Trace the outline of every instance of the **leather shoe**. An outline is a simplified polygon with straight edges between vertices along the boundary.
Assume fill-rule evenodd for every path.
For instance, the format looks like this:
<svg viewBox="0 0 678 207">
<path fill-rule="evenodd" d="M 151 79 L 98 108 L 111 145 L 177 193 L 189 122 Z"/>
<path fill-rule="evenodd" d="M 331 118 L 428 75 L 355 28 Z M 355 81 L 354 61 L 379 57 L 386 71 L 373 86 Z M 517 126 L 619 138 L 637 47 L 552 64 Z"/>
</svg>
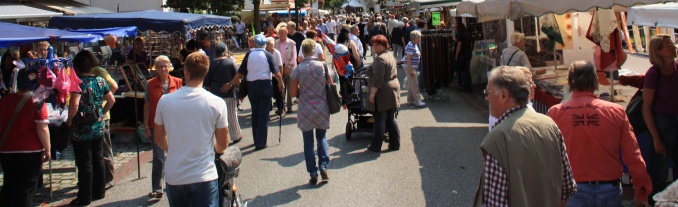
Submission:
<svg viewBox="0 0 678 207">
<path fill-rule="evenodd" d="M 257 146 L 256 145 L 255 150 L 260 150 L 264 149 L 268 147 L 268 145 L 264 145 L 266 146 Z"/>
<path fill-rule="evenodd" d="M 400 147 L 393 147 L 389 146 L 388 149 L 392 151 L 398 151 Z"/>
<path fill-rule="evenodd" d="M 232 141 L 232 145 L 233 144 L 239 143 L 242 139 L 242 137 L 240 137 L 237 139 Z"/>
<path fill-rule="evenodd" d="M 312 185 L 316 185 L 318 181 L 317 176 L 316 177 L 312 177 L 309 179 L 309 183 Z"/>
<path fill-rule="evenodd" d="M 326 180 L 330 180 L 329 179 L 328 173 L 326 169 L 321 169 L 320 172 L 322 179 L 323 180 L 328 181 Z"/>
</svg>

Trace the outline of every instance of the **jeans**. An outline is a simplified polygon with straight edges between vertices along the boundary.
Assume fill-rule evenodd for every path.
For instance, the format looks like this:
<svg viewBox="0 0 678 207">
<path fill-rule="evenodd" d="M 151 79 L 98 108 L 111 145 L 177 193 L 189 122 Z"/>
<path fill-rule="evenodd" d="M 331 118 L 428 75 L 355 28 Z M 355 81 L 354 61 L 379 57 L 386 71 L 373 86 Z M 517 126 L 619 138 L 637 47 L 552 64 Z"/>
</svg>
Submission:
<svg viewBox="0 0 678 207">
<path fill-rule="evenodd" d="M 457 66 L 455 69 L 459 71 L 460 76 L 459 80 L 462 88 L 462 91 L 469 92 L 472 90 L 472 81 L 470 73 L 470 58 L 461 58 L 456 61 Z"/>
<path fill-rule="evenodd" d="M 396 60 L 397 61 L 401 61 L 403 57 L 403 53 L 404 47 L 402 45 L 396 44 L 392 44 L 393 46 L 393 51 L 394 57 Z"/>
<path fill-rule="evenodd" d="M 3 183 L 2 190 L 0 190 L 0 201 L 2 201 L 2 205 L 21 207 L 28 207 L 33 205 L 32 202 L 38 185 L 42 164 L 41 160 L 43 152 L 35 152 L 33 153 L 4 153 L 0 154 L 0 163 L 4 172 L 3 173 Z"/>
<path fill-rule="evenodd" d="M 568 201 L 567 207 L 617 207 L 622 206 L 622 190 L 620 184 L 599 184 L 577 183 L 578 190 Z"/>
<path fill-rule="evenodd" d="M 164 177 L 164 170 L 166 155 L 165 151 L 158 146 L 154 140 L 155 136 L 154 135 L 154 129 L 150 129 L 150 133 L 151 137 L 149 139 L 152 143 L 153 156 L 152 163 L 152 170 L 151 174 L 152 184 L 152 192 L 162 192 L 162 188 L 161 184 Z"/>
<path fill-rule="evenodd" d="M 110 127 L 110 120 L 105 120 L 105 134 L 103 138 L 103 154 L 104 164 L 106 179 L 106 183 L 112 182 L 114 178 L 114 174 L 115 170 L 114 165 L 114 159 L 113 155 L 111 138 Z"/>
<path fill-rule="evenodd" d="M 656 127 L 666 150 L 666 157 L 660 154 L 654 153 L 655 149 L 654 144 L 650 144 L 651 160 L 649 168 L 649 174 L 653 183 L 653 191 L 650 197 L 651 200 L 653 195 L 664 190 L 669 185 L 665 182 L 668 178 L 669 159 L 672 159 L 674 164 L 678 161 L 678 120 L 676 116 L 664 115 L 653 113 L 655 124 Z"/>
<path fill-rule="evenodd" d="M 283 100 L 283 92 L 282 92 L 278 90 L 273 90 L 273 97 L 275 100 L 275 106 L 276 106 L 278 111 L 282 112 L 284 110 L 285 100 Z M 273 78 L 272 81 L 272 86 L 278 86 L 278 82 L 277 79 Z"/>
<path fill-rule="evenodd" d="M 257 147 L 265 147 L 267 142 L 267 138 L 269 118 L 269 113 L 271 109 L 273 88 L 270 80 L 258 80 L 256 81 L 248 81 L 248 94 L 252 109 L 252 113 L 251 118 L 254 141 L 254 145 Z"/>
<path fill-rule="evenodd" d="M 331 40 L 336 41 L 335 38 L 335 33 L 331 33 L 327 34 L 327 35 Z"/>
<path fill-rule="evenodd" d="M 244 32 L 243 34 L 236 34 L 235 36 L 237 39 L 238 44 L 242 47 L 244 48 L 247 44 L 244 44 L 243 40 L 244 36 Z"/>
<path fill-rule="evenodd" d="M 175 207 L 187 207 L 191 206 L 196 207 L 218 207 L 219 201 L 218 184 L 218 180 L 182 185 L 174 185 L 166 184 L 167 188 L 167 195 L 170 206 Z"/>
<path fill-rule="evenodd" d="M 316 167 L 314 152 L 314 130 L 310 130 L 305 132 L 302 132 L 304 144 L 304 151 L 306 167 L 311 177 L 317 177 L 318 171 L 318 165 L 321 169 L 327 169 L 327 165 L 329 161 L 328 145 L 326 137 L 326 129 L 315 129 L 315 138 L 317 141 L 317 148 L 318 164 Z"/>
<path fill-rule="evenodd" d="M 83 202 L 90 202 L 94 199 L 99 199 L 105 197 L 105 180 L 103 151 L 103 139 L 94 139 L 96 140 L 78 141 L 72 141 L 75 158 L 75 163 L 78 170 L 78 185 L 79 189 L 77 195 L 77 199 Z"/>
<path fill-rule="evenodd" d="M 393 109 L 384 111 L 379 111 L 376 108 L 376 102 L 375 105 L 375 112 L 373 112 L 375 120 L 373 129 L 374 137 L 370 146 L 376 149 L 380 149 L 382 145 L 383 141 L 385 137 L 385 132 L 388 131 L 389 135 L 389 148 L 394 149 L 399 149 L 400 145 L 399 127 L 395 118 L 395 113 L 397 109 Z"/>
</svg>

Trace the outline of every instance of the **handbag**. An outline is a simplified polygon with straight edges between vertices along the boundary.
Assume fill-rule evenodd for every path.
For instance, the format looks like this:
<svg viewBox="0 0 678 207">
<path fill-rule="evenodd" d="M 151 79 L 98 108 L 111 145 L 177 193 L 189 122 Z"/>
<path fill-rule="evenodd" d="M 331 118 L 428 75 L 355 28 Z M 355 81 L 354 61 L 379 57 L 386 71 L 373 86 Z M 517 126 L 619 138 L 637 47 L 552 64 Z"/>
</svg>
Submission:
<svg viewBox="0 0 678 207">
<path fill-rule="evenodd" d="M 6 126 L 2 136 L 0 139 L 0 149 L 2 149 L 4 142 L 13 124 L 19 113 L 25 104 L 31 96 L 27 94 L 21 99 L 21 100 L 18 105 L 14 112 L 13 116 L 10 119 L 7 126 Z"/>
<path fill-rule="evenodd" d="M 101 115 L 99 112 L 99 108 L 95 103 L 94 105 L 92 88 L 90 86 L 86 89 L 89 95 L 89 101 L 93 106 L 92 105 L 93 110 L 89 112 L 78 112 L 74 118 L 73 121 L 73 125 L 78 126 L 82 126 L 92 124 L 101 121 Z"/>
<path fill-rule="evenodd" d="M 328 81 L 330 77 L 329 74 L 327 67 L 325 67 L 326 81 L 326 87 L 325 85 L 327 102 L 328 105 L 330 114 L 334 114 L 339 112 L 341 108 L 341 103 L 340 98 L 337 91 L 336 84 L 332 84 Z"/>
<path fill-rule="evenodd" d="M 642 95 L 643 97 L 643 92 L 641 87 L 634 95 L 629 102 L 625 111 L 627 115 L 629 122 L 632 126 L 635 134 L 639 134 L 644 132 L 648 130 L 647 126 L 644 120 L 642 112 L 643 100 Z M 657 70 L 658 74 L 656 83 L 659 84 L 659 79 L 661 74 Z"/>
</svg>

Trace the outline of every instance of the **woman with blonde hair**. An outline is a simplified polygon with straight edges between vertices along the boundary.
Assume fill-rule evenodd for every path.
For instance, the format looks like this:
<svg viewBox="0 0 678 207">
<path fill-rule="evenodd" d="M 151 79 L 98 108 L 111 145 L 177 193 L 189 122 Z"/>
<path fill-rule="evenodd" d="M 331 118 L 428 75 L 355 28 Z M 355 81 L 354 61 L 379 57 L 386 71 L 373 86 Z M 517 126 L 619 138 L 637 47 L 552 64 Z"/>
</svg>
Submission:
<svg viewBox="0 0 678 207">
<path fill-rule="evenodd" d="M 173 77 L 169 73 L 173 71 L 173 68 L 168 57 L 164 55 L 161 55 L 156 58 L 154 62 L 154 66 L 158 75 L 155 77 L 149 80 L 146 88 L 143 121 L 145 133 L 147 137 L 151 140 L 153 147 L 153 155 L 151 176 L 152 192 L 147 195 L 151 198 L 162 198 L 163 193 L 161 181 L 163 177 L 163 172 L 165 161 L 165 152 L 157 144 L 154 139 L 155 118 L 156 110 L 159 101 L 162 96 L 175 91 L 181 87 L 183 82 L 180 78 Z"/>
<path fill-rule="evenodd" d="M 327 171 L 327 165 L 330 161 L 326 136 L 326 131 L 329 127 L 330 121 L 330 115 L 326 97 L 325 84 L 332 83 L 331 76 L 324 68 L 323 63 L 319 61 L 313 54 L 317 43 L 311 39 L 307 39 L 302 42 L 301 51 L 305 56 L 303 60 L 293 71 L 291 75 L 290 96 L 299 96 L 298 111 L 298 127 L 302 130 L 304 145 L 304 152 L 307 170 L 311 177 L 309 181 L 313 185 L 317 183 L 318 167 L 316 164 L 314 153 L 314 134 L 317 141 L 317 154 L 319 161 L 320 173 L 323 180 L 327 181 L 329 178 Z"/>
<path fill-rule="evenodd" d="M 652 138 L 651 153 L 648 170 L 653 183 L 653 191 L 650 197 L 650 204 L 654 203 L 652 198 L 654 194 L 662 191 L 667 187 L 668 169 L 670 165 L 669 160 L 670 157 L 675 164 L 678 160 L 678 89 L 678 62 L 676 62 L 676 48 L 669 35 L 661 34 L 653 37 L 650 42 L 649 49 L 649 58 L 652 66 L 646 73 L 643 88 L 643 99 L 642 112 L 645 123 Z M 673 180 L 677 180 L 674 176 Z"/>
</svg>

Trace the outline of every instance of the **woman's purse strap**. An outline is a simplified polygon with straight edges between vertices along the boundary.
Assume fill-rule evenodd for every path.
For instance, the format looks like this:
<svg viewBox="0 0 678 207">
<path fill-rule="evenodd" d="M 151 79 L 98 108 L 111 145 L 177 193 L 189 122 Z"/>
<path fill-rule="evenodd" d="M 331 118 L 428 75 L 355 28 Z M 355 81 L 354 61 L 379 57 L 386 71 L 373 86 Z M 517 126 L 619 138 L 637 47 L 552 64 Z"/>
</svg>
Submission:
<svg viewBox="0 0 678 207">
<path fill-rule="evenodd" d="M 11 118 L 8 123 L 8 124 L 3 133 L 2 138 L 0 138 L 0 149 L 2 149 L 3 145 L 5 140 L 8 135 L 8 133 L 12 126 L 18 116 L 19 113 L 25 104 L 31 96 L 27 94 L 25 94 L 23 98 L 22 98 L 14 112 L 13 116 Z"/>
</svg>

